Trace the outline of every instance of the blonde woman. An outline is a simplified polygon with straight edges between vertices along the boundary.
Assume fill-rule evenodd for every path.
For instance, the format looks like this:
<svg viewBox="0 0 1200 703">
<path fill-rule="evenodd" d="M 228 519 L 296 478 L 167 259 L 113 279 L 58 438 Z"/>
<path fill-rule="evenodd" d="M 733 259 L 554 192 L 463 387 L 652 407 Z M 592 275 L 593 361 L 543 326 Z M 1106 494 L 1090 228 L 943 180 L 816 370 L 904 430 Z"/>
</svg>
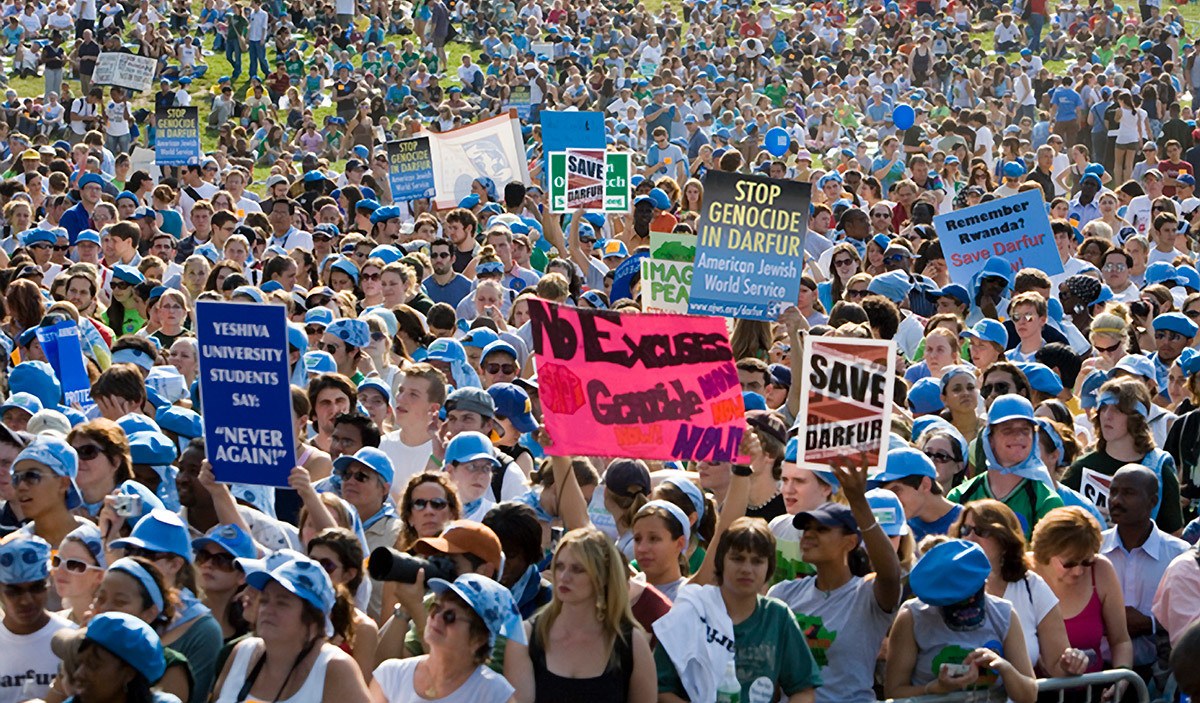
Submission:
<svg viewBox="0 0 1200 703">
<path fill-rule="evenodd" d="M 568 531 L 557 548 L 551 566 L 554 583 L 554 598 L 527 624 L 528 656 L 505 656 L 505 675 L 517 688 L 515 699 L 521 703 L 572 700 L 647 703 L 657 700 L 656 670 L 648 639 L 632 615 L 624 561 L 613 542 L 594 527 Z"/>
</svg>

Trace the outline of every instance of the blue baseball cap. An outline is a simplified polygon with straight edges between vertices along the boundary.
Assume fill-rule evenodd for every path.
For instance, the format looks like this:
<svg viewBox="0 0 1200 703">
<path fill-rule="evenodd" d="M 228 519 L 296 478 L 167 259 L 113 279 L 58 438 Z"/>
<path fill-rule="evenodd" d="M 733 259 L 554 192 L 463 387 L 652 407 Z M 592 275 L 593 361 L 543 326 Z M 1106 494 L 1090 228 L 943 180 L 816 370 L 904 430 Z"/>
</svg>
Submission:
<svg viewBox="0 0 1200 703">
<path fill-rule="evenodd" d="M 51 554 L 51 546 L 43 538 L 22 532 L 18 532 L 0 545 L 0 583 L 8 585 L 37 582 L 43 582 L 48 578 Z"/>
<path fill-rule="evenodd" d="M 1144 281 L 1145 285 L 1160 283 L 1171 287 L 1177 284 L 1178 280 L 1176 267 L 1167 262 L 1160 261 L 1149 264 L 1146 268 L 1144 274 Z"/>
<path fill-rule="evenodd" d="M 1140 354 L 1129 354 L 1121 358 L 1114 367 L 1109 372 L 1109 378 L 1115 377 L 1118 372 L 1123 372 L 1133 375 L 1153 380 L 1157 380 L 1157 374 L 1154 361 L 1148 357 Z"/>
<path fill-rule="evenodd" d="M 520 356 L 513 345 L 507 341 L 499 338 L 486 345 L 479 359 L 481 364 L 490 356 L 497 353 L 503 353 L 512 356 L 516 361 L 520 362 Z"/>
<path fill-rule="evenodd" d="M 322 306 L 318 306 L 308 310 L 305 314 L 304 323 L 306 326 L 312 324 L 324 326 L 326 327 L 334 321 L 334 313 L 328 308 Z"/>
<path fill-rule="evenodd" d="M 337 367 L 336 360 L 326 351 L 307 351 L 303 357 L 304 366 L 307 373 L 312 374 L 337 373 Z"/>
<path fill-rule="evenodd" d="M 134 266 L 123 264 L 117 264 L 113 266 L 113 277 L 118 280 L 131 285 L 138 285 L 146 281 L 141 272 Z"/>
<path fill-rule="evenodd" d="M 359 464 L 379 475 L 384 482 L 390 487 L 394 478 L 395 471 L 390 459 L 385 453 L 375 447 L 362 447 L 355 454 L 339 456 L 334 462 L 334 470 L 340 475 L 346 474 L 352 465 Z"/>
<path fill-rule="evenodd" d="M 930 290 L 926 294 L 927 297 L 933 300 L 944 297 L 952 298 L 961 304 L 969 307 L 971 304 L 970 294 L 965 287 L 958 284 L 951 283 L 942 288 Z"/>
<path fill-rule="evenodd" d="M 889 490 L 882 488 L 874 488 L 865 494 L 876 521 L 881 527 L 886 535 L 890 537 L 898 537 L 909 533 L 910 529 L 907 523 L 904 508 L 896 494 Z M 889 464 L 891 460 L 891 454 L 889 453 Z"/>
<path fill-rule="evenodd" d="M 757 410 L 764 411 L 768 410 L 764 395 L 751 391 L 742 391 L 744 411 L 748 412 Z"/>
<path fill-rule="evenodd" d="M 158 682 L 164 674 L 166 667 L 161 640 L 156 632 L 140 618 L 121 612 L 107 612 L 96 615 L 89 621 L 84 639 L 101 647 L 134 669 L 151 684 Z"/>
<path fill-rule="evenodd" d="M 188 527 L 179 515 L 167 509 L 155 509 L 140 519 L 134 527 L 129 537 L 113 541 L 109 546 L 121 549 L 135 548 L 151 552 L 166 553 L 182 557 L 190 563 L 193 557 Z"/>
<path fill-rule="evenodd" d="M 983 589 L 991 572 L 991 566 L 987 556 L 979 545 L 959 538 L 935 545 L 921 557 L 910 573 L 909 582 L 914 594 L 927 604 L 937 606 L 953 605 L 968 600 Z"/>
<path fill-rule="evenodd" d="M 43 407 L 56 407 L 62 399 L 61 387 L 53 369 L 47 362 L 36 360 L 22 362 L 12 369 L 9 375 L 9 390 L 13 393 L 25 391 L 35 395 L 41 402 Z"/>
<path fill-rule="evenodd" d="M 8 399 L 0 406 L 0 415 L 2 415 L 11 409 L 17 409 L 25 411 L 31 416 L 42 410 L 43 406 L 40 400 L 32 394 L 27 392 L 18 392 L 10 395 Z"/>
<path fill-rule="evenodd" d="M 70 510 L 82 505 L 82 499 L 76 484 L 76 479 L 78 472 L 78 456 L 75 449 L 63 439 L 50 435 L 36 435 L 32 442 L 17 455 L 12 464 L 12 472 L 16 474 L 23 464 L 30 463 L 46 467 L 58 476 L 69 478 L 70 481 L 66 496 L 66 507 Z"/>
<path fill-rule="evenodd" d="M 937 479 L 936 467 L 930 458 L 923 452 L 911 447 L 905 447 L 890 450 L 887 455 L 887 460 L 885 471 L 875 476 L 870 483 L 874 486 L 883 486 L 888 483 L 912 476 L 929 477 L 932 481 Z"/>
<path fill-rule="evenodd" d="M 1063 384 L 1057 373 L 1044 364 L 1033 362 L 1023 362 L 1016 365 L 1025 373 L 1032 390 L 1052 396 L 1056 396 L 1063 391 Z"/>
<path fill-rule="evenodd" d="M 905 300 L 913 288 L 913 284 L 909 278 L 909 274 L 902 270 L 895 270 L 874 277 L 868 285 L 868 292 L 882 295 L 895 303 L 899 303 Z"/>
<path fill-rule="evenodd" d="M 914 414 L 923 415 L 940 412 L 946 407 L 941 397 L 940 385 L 937 379 L 930 377 L 925 377 L 914 382 L 908 391 L 907 398 L 908 405 Z"/>
<path fill-rule="evenodd" d="M 1003 349 L 1007 348 L 1009 337 L 1008 331 L 1004 324 L 989 318 L 978 321 L 975 326 L 960 333 L 960 338 L 967 338 L 983 340 L 997 344 Z"/>
<path fill-rule="evenodd" d="M 1169 331 L 1180 335 L 1188 339 L 1195 337 L 1200 328 L 1197 324 L 1184 314 L 1176 312 L 1171 312 L 1158 315 L 1153 321 L 1153 328 L 1156 332 L 1161 331 Z"/>
<path fill-rule="evenodd" d="M 671 202 L 669 197 L 665 191 L 660 188 L 656 187 L 649 191 L 648 195 L 652 202 L 655 208 L 662 210 L 667 210 L 671 209 Z"/>
<path fill-rule="evenodd" d="M 218 524 L 208 531 L 205 536 L 192 541 L 192 549 L 197 553 L 207 545 L 212 544 L 224 550 L 236 558 L 253 558 L 257 556 L 257 550 L 254 544 L 253 538 L 240 527 L 233 524 Z"/>
<path fill-rule="evenodd" d="M 64 537 L 63 541 L 74 541 L 85 547 L 92 556 L 97 565 L 101 568 L 106 568 L 107 566 L 102 537 L 98 527 L 94 524 L 89 522 L 78 526 Z"/>
<path fill-rule="evenodd" d="M 495 456 L 494 446 L 487 436 L 478 432 L 462 432 L 454 437 L 446 446 L 444 463 L 451 466 L 481 459 L 487 459 L 495 465 L 500 465 Z"/>
<path fill-rule="evenodd" d="M 480 203 L 481 199 L 479 195 L 475 193 L 471 193 L 459 201 L 458 206 L 460 208 L 471 209 L 478 206 Z"/>
<path fill-rule="evenodd" d="M 501 636 L 520 645 L 526 645 L 526 636 L 520 612 L 510 589 L 485 576 L 471 573 L 458 576 L 452 583 L 443 579 L 434 578 L 429 580 L 429 587 L 436 595 L 451 591 L 468 604 L 484 622 L 489 632 L 489 647 L 494 646 L 496 637 Z"/>
<path fill-rule="evenodd" d="M 335 602 L 335 593 L 333 585 L 327 573 L 318 563 L 305 556 L 297 556 L 281 563 L 269 571 L 254 571 L 246 575 L 246 583 L 260 591 L 264 590 L 269 583 L 275 582 L 293 595 L 312 606 L 319 612 L 325 614 L 325 628 L 327 636 L 333 636 L 333 626 L 328 616 Z"/>
<path fill-rule="evenodd" d="M 988 425 L 993 426 L 1012 420 L 1024 420 L 1031 423 L 1035 422 L 1033 407 L 1029 400 L 1017 394 L 1010 393 L 999 397 L 994 401 L 988 411 Z"/>
<path fill-rule="evenodd" d="M 480 327 L 472 330 L 462 337 L 460 341 L 463 347 L 476 348 L 482 350 L 492 343 L 499 339 L 498 334 L 493 330 L 487 327 Z"/>
<path fill-rule="evenodd" d="M 378 378 L 374 377 L 364 379 L 357 387 L 357 390 L 360 394 L 367 390 L 372 390 L 379 393 L 383 397 L 385 402 L 390 404 L 391 400 L 391 391 L 387 384 Z"/>
<path fill-rule="evenodd" d="M 81 231 L 77 234 L 73 243 L 75 245 L 85 242 L 92 243 L 97 245 L 101 245 L 101 238 L 98 232 L 92 229 L 86 229 Z"/>
<path fill-rule="evenodd" d="M 511 383 L 494 383 L 487 389 L 487 393 L 492 397 L 496 410 L 496 416 L 509 420 L 517 431 L 523 433 L 533 432 L 539 427 L 532 413 L 532 405 L 529 397 L 525 390 Z"/>
</svg>

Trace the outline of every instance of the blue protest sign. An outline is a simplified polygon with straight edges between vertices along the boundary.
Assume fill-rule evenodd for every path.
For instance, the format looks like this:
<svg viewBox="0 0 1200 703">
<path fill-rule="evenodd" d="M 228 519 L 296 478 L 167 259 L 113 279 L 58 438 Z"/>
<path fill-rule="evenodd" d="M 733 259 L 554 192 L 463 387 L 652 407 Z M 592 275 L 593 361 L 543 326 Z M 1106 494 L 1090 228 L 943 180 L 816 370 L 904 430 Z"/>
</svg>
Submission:
<svg viewBox="0 0 1200 703">
<path fill-rule="evenodd" d="M 511 86 L 509 98 L 509 107 L 516 110 L 519 118 L 523 121 L 528 121 L 531 115 L 532 101 L 532 91 L 530 85 L 527 84 Z"/>
<path fill-rule="evenodd" d="M 403 140 L 387 142 L 387 150 L 389 167 L 388 172 L 393 201 L 400 202 L 421 198 L 432 198 L 436 193 L 436 189 L 430 141 L 428 136 Z"/>
<path fill-rule="evenodd" d="M 53 368 L 61 384 L 65 405 L 85 409 L 94 404 L 90 395 L 91 382 L 87 374 L 84 356 L 82 349 L 80 328 L 74 320 L 67 320 L 51 326 L 39 327 L 37 333 L 38 338 L 47 361 Z"/>
<path fill-rule="evenodd" d="M 286 487 L 288 475 L 296 465 L 294 430 L 292 419 L 286 309 L 277 305 L 201 301 L 196 304 L 197 332 L 199 347 L 199 384 L 204 414 L 207 457 L 219 482 Z"/>
<path fill-rule="evenodd" d="M 609 299 L 614 302 L 623 298 L 632 298 L 631 286 L 633 275 L 641 273 L 641 261 L 649 257 L 649 251 L 637 251 L 620 263 L 614 271 L 614 276 Z"/>
<path fill-rule="evenodd" d="M 201 141 L 200 124 L 197 106 L 187 107 L 160 107 L 156 112 L 155 163 L 160 166 L 194 165 L 200 163 L 201 152 Z"/>
<path fill-rule="evenodd" d="M 1023 268 L 1036 268 L 1052 276 L 1063 272 L 1063 266 L 1052 233 L 1044 201 L 1040 190 L 1032 190 L 934 217 L 934 222 L 945 258 L 951 280 L 972 290 L 973 276 L 983 268 L 990 257 L 1002 257 L 1010 262 L 1014 273 Z"/>
<path fill-rule="evenodd" d="M 568 149 L 606 149 L 604 116 L 602 112 L 556 111 L 541 111 L 540 116 L 542 131 L 542 143 L 543 175 L 549 172 L 548 158 L 549 153 L 566 151 Z"/>
<path fill-rule="evenodd" d="M 785 307 L 796 303 L 800 285 L 811 193 L 811 184 L 709 170 L 704 182 L 705 201 L 699 224 L 689 309 L 689 313 L 771 321 L 775 320 Z"/>
</svg>

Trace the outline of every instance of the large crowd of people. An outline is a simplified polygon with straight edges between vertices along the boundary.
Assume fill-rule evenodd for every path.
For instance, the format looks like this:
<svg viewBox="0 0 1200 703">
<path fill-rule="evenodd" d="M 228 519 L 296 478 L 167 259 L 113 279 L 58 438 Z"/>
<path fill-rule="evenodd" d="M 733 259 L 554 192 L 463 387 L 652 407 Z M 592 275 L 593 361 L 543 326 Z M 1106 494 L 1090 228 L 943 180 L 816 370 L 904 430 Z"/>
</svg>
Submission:
<svg viewBox="0 0 1200 703">
<path fill-rule="evenodd" d="M 8 89 L 0 108 L 0 612 L 0 702 L 480 702 L 869 701 L 982 689 L 1019 703 L 1038 700 L 1039 680 L 1129 669 L 1161 700 L 1200 694 L 1200 463 L 1200 194 L 1200 49 L 1185 21 L 1195 5 L 1032 0 L 668 1 L 661 4 L 550 0 L 291 0 L 15 0 L 0 7 L 0 69 Z M 695 236 L 706 218 L 705 176 L 715 170 L 812 184 L 799 290 L 776 321 L 727 321 L 746 416 L 740 463 L 562 455 L 544 425 L 529 307 L 535 300 L 629 315 L 644 314 L 639 272 L 613 286 L 623 263 L 648 251 L 652 231 Z M 207 460 L 195 307 L 202 300 L 285 307 L 295 463 L 284 487 L 219 481 Z M 803 462 L 806 336 L 893 340 L 898 357 L 885 472 L 876 475 L 854 454 L 824 467 Z M 386 142 L 460 127 L 518 110 L 529 179 L 474 174 L 466 197 L 392 198 Z M 540 117 L 558 111 L 602 112 L 607 150 L 633 154 L 631 212 L 550 211 Z M 939 241 L 936 216 L 1032 191 L 1044 201 L 1058 264 L 991 257 L 968 284 Z M 156 167 L 159 109 L 197 106 L 206 149 L 194 164 Z M 102 53 L 153 58 L 155 92 L 128 91 L 96 71 Z M 78 329 L 88 403 L 48 342 L 63 324 Z M 1130 675 L 1068 688 L 1066 699 L 1138 700 Z"/>
</svg>

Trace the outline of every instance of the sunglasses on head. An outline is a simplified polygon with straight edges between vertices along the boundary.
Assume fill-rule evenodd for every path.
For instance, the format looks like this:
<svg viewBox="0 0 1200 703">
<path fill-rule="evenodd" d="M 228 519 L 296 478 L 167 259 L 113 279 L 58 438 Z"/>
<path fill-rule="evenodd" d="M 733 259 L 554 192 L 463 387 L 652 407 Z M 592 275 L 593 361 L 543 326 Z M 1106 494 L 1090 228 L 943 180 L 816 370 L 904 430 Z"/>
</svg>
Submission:
<svg viewBox="0 0 1200 703">
<path fill-rule="evenodd" d="M 511 374 L 516 373 L 517 369 L 516 364 L 490 363 L 484 367 L 485 372 L 491 375 L 495 375 L 501 373 L 506 374 Z"/>
<path fill-rule="evenodd" d="M 440 498 L 432 499 L 412 499 L 412 506 L 414 510 L 423 510 L 427 508 L 439 511 L 448 508 L 448 501 Z"/>
<path fill-rule="evenodd" d="M 223 551 L 219 552 L 210 552 L 205 550 L 201 550 L 195 553 L 194 560 L 197 567 L 210 562 L 214 567 L 223 571 L 232 572 L 235 566 L 234 557 L 231 553 Z"/>
</svg>

